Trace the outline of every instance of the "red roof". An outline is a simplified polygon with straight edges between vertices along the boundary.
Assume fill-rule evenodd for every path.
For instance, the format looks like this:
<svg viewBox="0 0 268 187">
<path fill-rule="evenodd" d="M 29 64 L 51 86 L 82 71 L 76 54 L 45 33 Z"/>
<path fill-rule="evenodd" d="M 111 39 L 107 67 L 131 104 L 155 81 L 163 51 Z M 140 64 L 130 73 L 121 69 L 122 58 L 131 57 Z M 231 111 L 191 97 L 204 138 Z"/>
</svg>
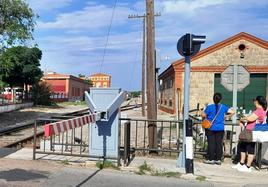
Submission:
<svg viewBox="0 0 268 187">
<path fill-rule="evenodd" d="M 110 77 L 110 75 L 105 74 L 101 73 L 98 73 L 90 75 L 90 77 L 92 77 L 105 76 Z"/>
<path fill-rule="evenodd" d="M 71 75 L 65 74 L 51 73 L 47 73 L 49 74 L 45 74 L 42 78 L 43 79 L 70 79 L 75 80 L 80 82 L 84 82 L 82 83 L 86 82 L 82 79 Z"/>
</svg>

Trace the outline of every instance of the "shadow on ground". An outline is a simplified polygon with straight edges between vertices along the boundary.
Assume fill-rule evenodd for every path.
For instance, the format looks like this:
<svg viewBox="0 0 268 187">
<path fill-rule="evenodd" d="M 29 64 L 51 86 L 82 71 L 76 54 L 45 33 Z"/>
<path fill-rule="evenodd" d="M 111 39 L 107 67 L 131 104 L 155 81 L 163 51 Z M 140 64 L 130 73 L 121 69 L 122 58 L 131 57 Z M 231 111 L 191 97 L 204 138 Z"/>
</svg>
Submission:
<svg viewBox="0 0 268 187">
<path fill-rule="evenodd" d="M 87 182 L 101 171 L 103 169 L 100 169 L 96 171 L 84 180 L 80 183 L 77 185 L 76 186 L 76 187 L 80 187 Z"/>
<path fill-rule="evenodd" d="M 0 148 L 0 158 L 3 158 L 18 151 L 19 150 L 21 149 L 11 148 Z"/>
<path fill-rule="evenodd" d="M 29 171 L 21 169 L 11 169 L 13 170 L 4 171 L 0 171 L 0 179 L 3 179 L 7 181 L 24 181 L 40 179 L 47 179 L 49 174 L 48 172 L 45 172 L 33 170 L 29 170 Z"/>
</svg>

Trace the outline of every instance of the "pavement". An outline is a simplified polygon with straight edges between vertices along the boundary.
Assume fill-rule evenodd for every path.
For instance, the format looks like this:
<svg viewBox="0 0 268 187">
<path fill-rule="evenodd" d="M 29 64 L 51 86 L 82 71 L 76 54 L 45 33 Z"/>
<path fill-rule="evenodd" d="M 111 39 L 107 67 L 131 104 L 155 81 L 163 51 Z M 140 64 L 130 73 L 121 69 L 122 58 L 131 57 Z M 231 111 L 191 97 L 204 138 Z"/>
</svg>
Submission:
<svg viewBox="0 0 268 187">
<path fill-rule="evenodd" d="M 230 160 L 226 160 L 221 166 L 215 165 L 207 165 L 199 161 L 194 161 L 194 175 L 186 174 L 183 168 L 176 168 L 176 160 L 172 159 L 165 159 L 157 157 L 135 157 L 129 166 L 120 168 L 120 171 L 109 169 L 100 170 L 95 166 L 95 162 L 89 161 L 85 158 L 56 156 L 37 155 L 38 160 L 32 160 L 32 149 L 23 148 L 19 150 L 13 149 L 0 149 L 0 187 L 5 186 L 56 186 L 86 186 L 103 187 L 107 186 L 112 187 L 135 187 L 152 186 L 156 187 L 165 186 L 227 186 L 268 186 L 268 170 L 255 170 L 251 173 L 241 173 L 231 168 L 232 165 Z M 138 175 L 139 167 L 145 163 L 151 168 L 151 172 L 147 172 L 143 175 Z M 165 177 L 161 175 L 169 172 L 178 173 L 181 175 L 174 177 Z"/>
</svg>

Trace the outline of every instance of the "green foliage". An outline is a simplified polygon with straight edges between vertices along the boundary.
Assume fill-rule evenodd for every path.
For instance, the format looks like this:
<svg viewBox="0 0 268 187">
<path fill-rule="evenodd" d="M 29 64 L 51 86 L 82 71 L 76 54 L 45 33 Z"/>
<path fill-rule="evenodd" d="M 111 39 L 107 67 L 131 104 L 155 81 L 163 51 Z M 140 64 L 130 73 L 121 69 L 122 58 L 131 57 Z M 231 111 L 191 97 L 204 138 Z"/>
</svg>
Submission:
<svg viewBox="0 0 268 187">
<path fill-rule="evenodd" d="M 139 171 L 135 174 L 143 175 L 147 173 L 152 171 L 152 170 L 151 166 L 148 165 L 146 161 L 144 161 L 144 163 L 138 167 L 139 169 Z"/>
<path fill-rule="evenodd" d="M 11 87 L 16 86 L 20 86 L 38 83 L 41 78 L 43 75 L 43 73 L 40 68 L 40 61 L 42 56 L 42 52 L 37 48 L 36 47 L 32 48 L 23 47 L 21 46 L 17 46 L 19 47 L 14 47 L 6 50 L 0 57 L 0 75 L 2 79 L 3 82 L 5 82 L 11 86 Z"/>
<path fill-rule="evenodd" d="M 4 49 L 2 48 L 7 48 L 13 45 L 22 44 L 23 44 L 28 40 L 32 40 L 33 38 L 33 33 L 35 24 L 35 20 L 37 17 L 32 10 L 28 5 L 25 0 L 0 0 L 0 51 Z"/>
<path fill-rule="evenodd" d="M 148 174 L 154 176 L 170 177 L 179 178 L 181 177 L 181 173 L 177 172 L 167 172 L 164 170 L 158 170 L 153 168 L 152 166 L 148 165 L 146 161 L 144 161 L 144 163 L 138 167 L 139 169 L 139 171 L 135 173 L 139 175 L 141 175 Z"/>
<path fill-rule="evenodd" d="M 53 105 L 53 103 L 50 97 L 51 95 L 51 90 L 50 86 L 46 83 L 45 82 L 41 82 L 41 83 L 33 85 L 32 90 L 32 97 L 35 105 L 45 105 L 49 106 Z"/>
<path fill-rule="evenodd" d="M 206 179 L 206 177 L 204 176 L 198 176 L 197 175 L 196 180 L 201 181 L 205 181 Z"/>
<path fill-rule="evenodd" d="M 62 164 L 65 165 L 70 165 L 69 161 L 66 159 L 59 162 Z"/>
<path fill-rule="evenodd" d="M 141 91 L 133 91 L 132 93 L 131 91 L 131 96 L 132 98 L 136 98 L 140 96 L 141 95 Z"/>
<path fill-rule="evenodd" d="M 169 172 L 157 170 L 156 169 L 153 173 L 152 171 L 152 176 L 158 176 L 167 177 L 180 178 L 181 177 L 181 173 L 177 172 Z"/>
<path fill-rule="evenodd" d="M 105 160 L 106 161 L 100 161 L 96 162 L 96 166 L 100 169 L 104 169 L 107 168 L 111 169 L 120 170 L 120 168 L 113 163 L 113 162 Z"/>
<path fill-rule="evenodd" d="M 78 74 L 78 76 L 79 78 L 85 80 L 83 81 L 91 86 L 93 85 L 92 81 L 87 78 L 86 77 L 86 76 L 82 74 Z"/>
</svg>

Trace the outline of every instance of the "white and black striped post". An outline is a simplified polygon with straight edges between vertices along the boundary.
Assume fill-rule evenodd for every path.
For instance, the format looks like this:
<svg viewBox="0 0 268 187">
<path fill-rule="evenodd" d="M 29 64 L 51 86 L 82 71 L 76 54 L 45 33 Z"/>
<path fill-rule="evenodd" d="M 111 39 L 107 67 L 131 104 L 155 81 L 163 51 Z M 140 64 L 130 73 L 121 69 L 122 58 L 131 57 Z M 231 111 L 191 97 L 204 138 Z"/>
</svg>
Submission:
<svg viewBox="0 0 268 187">
<path fill-rule="evenodd" d="M 185 66 L 184 83 L 185 87 L 184 88 L 184 118 L 183 116 L 184 122 L 184 153 L 183 153 L 185 157 L 185 169 L 186 173 L 193 173 L 193 147 L 192 128 L 192 124 L 190 119 L 189 118 L 189 103 L 190 97 L 189 99 L 190 93 L 190 56 L 185 56 Z"/>
<path fill-rule="evenodd" d="M 193 156 L 193 140 L 192 133 L 193 135 L 192 130 L 192 120 L 188 119 L 187 121 L 186 119 L 186 149 L 187 147 L 186 152 L 186 156 L 185 167 L 186 173 L 194 173 L 194 169 Z"/>
</svg>

